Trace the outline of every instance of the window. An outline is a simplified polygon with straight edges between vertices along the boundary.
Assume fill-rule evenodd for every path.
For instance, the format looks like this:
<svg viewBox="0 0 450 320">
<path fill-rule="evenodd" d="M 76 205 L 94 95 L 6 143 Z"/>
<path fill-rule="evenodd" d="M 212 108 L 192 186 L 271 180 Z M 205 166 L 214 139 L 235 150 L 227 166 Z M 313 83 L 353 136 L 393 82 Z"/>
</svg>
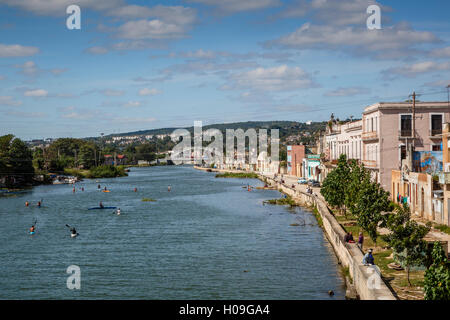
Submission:
<svg viewBox="0 0 450 320">
<path fill-rule="evenodd" d="M 443 151 L 441 149 L 441 145 L 440 144 L 438 145 L 433 145 L 432 147 L 432 151 Z"/>
<path fill-rule="evenodd" d="M 400 122 L 400 136 L 404 137 L 408 137 L 412 136 L 412 115 L 401 115 Z"/>
<path fill-rule="evenodd" d="M 407 154 L 406 150 L 406 146 L 404 145 L 403 145 L 399 148 L 401 148 L 400 155 L 401 153 L 401 160 L 407 159 L 406 158 Z"/>
<path fill-rule="evenodd" d="M 432 114 L 431 117 L 431 134 L 432 136 L 441 134 L 442 132 L 442 114 Z"/>
</svg>

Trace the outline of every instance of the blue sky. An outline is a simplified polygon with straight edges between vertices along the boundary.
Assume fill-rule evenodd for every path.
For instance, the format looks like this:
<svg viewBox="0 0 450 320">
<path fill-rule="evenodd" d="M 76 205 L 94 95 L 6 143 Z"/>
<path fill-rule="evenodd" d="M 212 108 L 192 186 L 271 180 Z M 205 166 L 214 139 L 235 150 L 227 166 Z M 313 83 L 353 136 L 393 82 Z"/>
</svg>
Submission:
<svg viewBox="0 0 450 320">
<path fill-rule="evenodd" d="M 0 134 L 12 133 L 23 139 L 55 137 L 80 137 L 165 127 L 192 126 L 195 119 L 205 124 L 257 120 L 324 121 L 334 112 L 337 117 L 360 116 L 364 106 L 381 101 L 403 101 L 414 90 L 422 95 L 421 100 L 447 101 L 446 85 L 450 84 L 450 23 L 448 17 L 449 1 L 287 0 L 190 0 L 154 1 L 110 0 L 0 0 Z M 75 3 L 81 7 L 81 30 L 68 30 L 66 26 L 66 7 Z M 368 30 L 366 9 L 371 4 L 380 5 L 382 14 L 382 30 Z"/>
</svg>

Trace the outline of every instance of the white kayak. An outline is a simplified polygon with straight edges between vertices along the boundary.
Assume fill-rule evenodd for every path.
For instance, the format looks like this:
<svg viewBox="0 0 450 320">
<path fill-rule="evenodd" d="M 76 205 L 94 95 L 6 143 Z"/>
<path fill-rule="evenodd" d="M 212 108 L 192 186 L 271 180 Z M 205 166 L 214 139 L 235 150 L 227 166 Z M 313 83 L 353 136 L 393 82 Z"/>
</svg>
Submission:
<svg viewBox="0 0 450 320">
<path fill-rule="evenodd" d="M 78 236 L 78 233 L 74 234 L 75 233 L 71 233 L 71 237 L 73 238 Z"/>
</svg>

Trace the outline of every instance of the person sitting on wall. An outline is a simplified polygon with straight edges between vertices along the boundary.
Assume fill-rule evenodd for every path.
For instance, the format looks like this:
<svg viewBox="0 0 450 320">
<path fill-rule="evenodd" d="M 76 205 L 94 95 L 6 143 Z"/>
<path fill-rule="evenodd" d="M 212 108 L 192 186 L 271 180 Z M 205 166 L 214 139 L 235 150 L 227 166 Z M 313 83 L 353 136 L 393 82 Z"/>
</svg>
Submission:
<svg viewBox="0 0 450 320">
<path fill-rule="evenodd" d="M 371 249 L 369 249 L 367 253 L 364 255 L 362 263 L 367 266 L 368 265 L 374 265 L 374 258 L 372 254 L 373 250 Z"/>
<path fill-rule="evenodd" d="M 344 238 L 344 241 L 347 243 L 354 243 L 354 241 L 353 236 L 351 232 L 350 232 L 346 234 Z"/>
</svg>

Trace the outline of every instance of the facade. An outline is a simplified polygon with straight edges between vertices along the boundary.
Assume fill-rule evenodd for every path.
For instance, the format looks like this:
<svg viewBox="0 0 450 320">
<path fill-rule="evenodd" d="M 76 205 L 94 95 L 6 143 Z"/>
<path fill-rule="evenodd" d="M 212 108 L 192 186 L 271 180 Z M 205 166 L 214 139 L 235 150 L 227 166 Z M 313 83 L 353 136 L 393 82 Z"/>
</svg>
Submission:
<svg viewBox="0 0 450 320">
<path fill-rule="evenodd" d="M 322 172 L 320 168 L 321 163 L 320 156 L 321 155 L 318 155 L 308 154 L 304 160 L 303 158 L 303 170 L 302 177 L 307 178 L 305 179 L 311 180 L 322 181 Z"/>
<path fill-rule="evenodd" d="M 287 147 L 287 170 L 289 175 L 300 177 L 304 177 L 303 172 L 304 174 L 304 170 L 303 161 L 306 156 L 306 146 L 302 145 L 290 145 L 288 146 Z"/>
<path fill-rule="evenodd" d="M 325 152 L 331 162 L 338 160 L 341 154 L 345 154 L 348 159 L 362 160 L 362 120 L 345 123 L 344 124 L 332 123 L 327 130 L 326 139 L 326 147 L 327 151 Z"/>
<path fill-rule="evenodd" d="M 412 102 L 400 102 L 398 103 L 377 103 L 366 108 L 363 114 L 362 124 L 363 128 L 362 139 L 362 161 L 367 169 L 372 170 L 376 181 L 380 183 L 385 190 L 392 190 L 392 170 L 402 170 L 402 163 L 411 169 L 412 165 L 412 152 L 431 151 L 439 151 L 441 143 L 442 124 L 450 120 L 450 114 L 447 102 L 416 102 L 414 110 Z M 401 162 L 408 157 L 410 161 Z"/>
</svg>

